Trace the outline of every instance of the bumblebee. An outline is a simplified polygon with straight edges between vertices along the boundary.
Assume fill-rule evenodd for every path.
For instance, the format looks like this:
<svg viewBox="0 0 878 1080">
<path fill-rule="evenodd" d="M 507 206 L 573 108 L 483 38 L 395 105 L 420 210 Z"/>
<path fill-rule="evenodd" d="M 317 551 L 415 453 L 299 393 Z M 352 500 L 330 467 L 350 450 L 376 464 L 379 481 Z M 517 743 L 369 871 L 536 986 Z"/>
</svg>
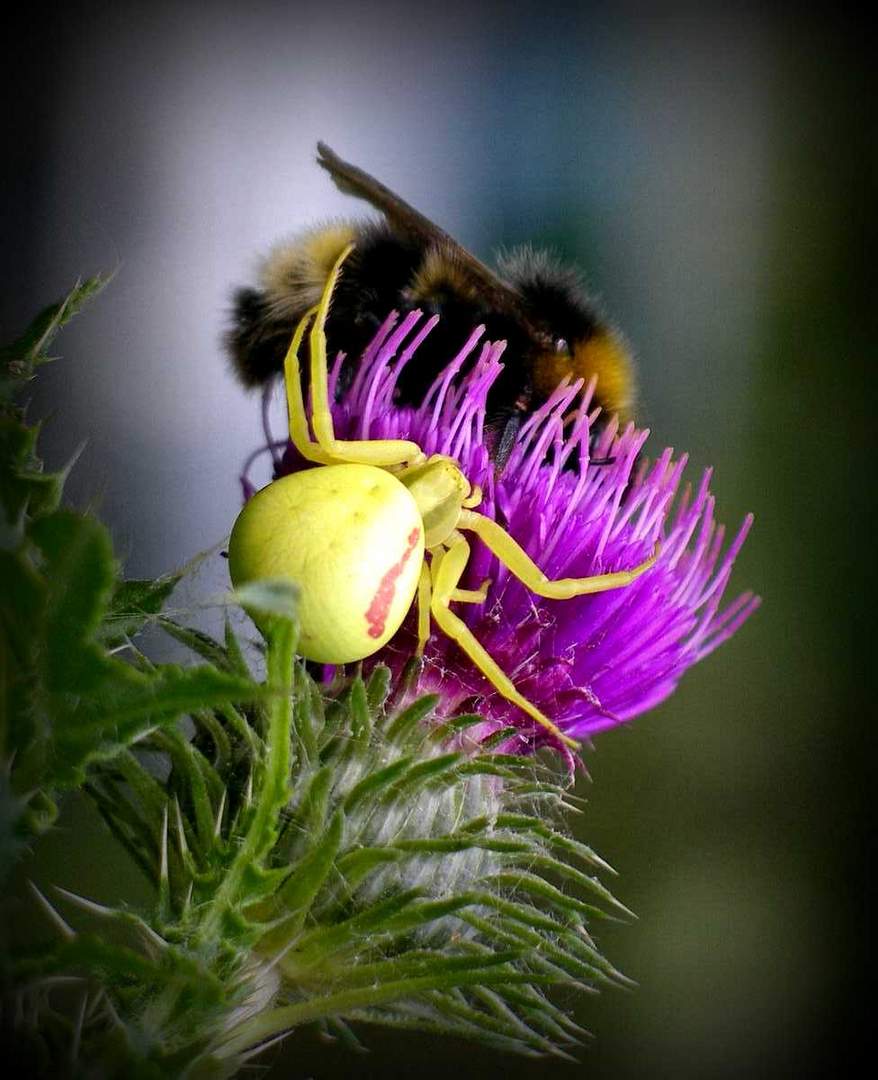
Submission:
<svg viewBox="0 0 878 1080">
<path fill-rule="evenodd" d="M 403 372 L 397 389 L 400 402 L 418 404 L 442 367 L 455 355 L 475 325 L 484 324 L 489 340 L 507 340 L 503 371 L 489 393 L 487 427 L 497 462 L 505 460 L 522 420 L 546 400 L 565 376 L 587 381 L 597 375 L 595 399 L 605 419 L 615 414 L 627 419 L 633 406 L 635 387 L 633 363 L 626 344 L 582 286 L 576 271 L 558 262 L 546 252 L 523 248 L 499 259 L 496 271 L 487 267 L 441 229 L 373 177 L 338 157 L 328 146 L 319 142 L 317 161 L 342 192 L 363 199 L 382 215 L 379 220 L 338 222 L 308 230 L 273 250 L 263 262 L 258 288 L 240 288 L 234 296 L 233 323 L 225 343 L 238 377 L 245 387 L 262 386 L 281 371 L 292 331 L 304 313 L 318 301 L 337 258 L 350 243 L 355 245 L 333 296 L 333 316 L 327 328 L 329 350 L 357 357 L 362 353 L 389 312 L 417 309 L 442 317 Z"/>
</svg>

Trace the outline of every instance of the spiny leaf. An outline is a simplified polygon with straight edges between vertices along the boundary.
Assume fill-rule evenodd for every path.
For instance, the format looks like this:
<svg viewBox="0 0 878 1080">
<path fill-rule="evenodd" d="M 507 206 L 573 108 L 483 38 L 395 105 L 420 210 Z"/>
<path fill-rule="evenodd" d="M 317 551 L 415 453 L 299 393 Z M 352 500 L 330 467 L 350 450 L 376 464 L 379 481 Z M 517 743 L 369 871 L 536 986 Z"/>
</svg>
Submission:
<svg viewBox="0 0 878 1080">
<path fill-rule="evenodd" d="M 162 821 L 168 805 L 168 794 L 165 788 L 141 762 L 128 750 L 123 750 L 113 762 L 114 770 L 125 782 L 139 804 L 140 815 L 132 820 L 140 820 L 149 825 L 149 834 L 158 838 Z"/>
<path fill-rule="evenodd" d="M 39 425 L 27 426 L 14 415 L 0 415 L 0 508 L 3 512 L 0 523 L 5 523 L 4 545 L 12 546 L 20 541 L 24 515 L 28 512 L 32 515 L 53 510 L 59 500 L 67 470 L 56 473 L 45 473 L 36 454 L 36 442 L 39 432 Z"/>
<path fill-rule="evenodd" d="M 146 676 L 118 662 L 105 670 L 105 677 L 93 695 L 62 712 L 53 741 L 55 749 L 50 776 L 51 782 L 64 786 L 79 783 L 85 764 L 113 756 L 149 731 L 159 726 L 172 724 L 178 717 L 196 709 L 234 704 L 268 695 L 267 690 L 239 677 L 207 667 L 181 669 L 171 665 L 161 668 L 152 676 Z"/>
<path fill-rule="evenodd" d="M 155 882 L 155 862 L 148 836 L 144 839 L 142 822 L 136 820 L 133 825 L 125 815 L 131 813 L 130 807 L 113 790 L 108 794 L 105 781 L 103 777 L 101 785 L 85 783 L 83 789 L 95 803 L 106 825 L 115 838 L 127 852 L 150 883 Z"/>
<path fill-rule="evenodd" d="M 527 860 L 528 867 L 532 870 L 538 868 L 545 870 L 574 883 L 582 890 L 593 893 L 608 906 L 618 912 L 622 917 L 632 919 L 637 917 L 628 908 L 615 898 L 612 894 L 596 877 L 585 874 L 561 860 L 542 853 L 530 853 Z"/>
<path fill-rule="evenodd" d="M 441 1039 L 448 1038 L 462 1039 L 475 1038 L 487 1048 L 534 1058 L 540 1056 L 519 1039 L 512 1039 L 490 1032 L 484 1032 L 456 1018 L 446 1017 L 431 1009 L 421 996 L 412 1000 L 397 1001 L 382 1007 L 351 1010 L 346 1014 L 351 1020 L 406 1031 L 417 1031 L 429 1033 Z"/>
<path fill-rule="evenodd" d="M 310 930 L 301 940 L 297 951 L 282 963 L 288 971 L 294 963 L 297 971 L 323 961 L 329 956 L 355 943 L 361 942 L 365 945 L 371 932 L 379 928 L 391 917 L 422 896 L 422 889 L 410 889 L 380 901 L 347 919 Z"/>
<path fill-rule="evenodd" d="M 537 875 L 526 871 L 502 872 L 492 876 L 492 881 L 502 888 L 510 888 L 532 894 L 562 910 L 592 917 L 607 918 L 606 913 L 602 909 L 584 902 L 575 897 L 569 896 L 553 886 Z"/>
<path fill-rule="evenodd" d="M 439 700 L 438 694 L 427 694 L 418 699 L 396 716 L 387 729 L 386 735 L 387 741 L 403 747 L 410 740 L 421 724 L 434 709 Z"/>
<path fill-rule="evenodd" d="M 405 852 L 397 848 L 365 847 L 347 852 L 338 862 L 339 873 L 345 878 L 349 890 L 353 892 L 373 870 L 401 860 L 405 856 Z"/>
<path fill-rule="evenodd" d="M 0 755 L 7 758 L 21 752 L 34 737 L 36 721 L 33 710 L 33 690 L 36 678 L 37 655 L 40 639 L 40 615 L 46 601 L 46 585 L 23 554 L 0 550 L 0 579 L 3 583 L 0 599 L 0 692 L 3 696 L 3 707 L 0 711 Z"/>
<path fill-rule="evenodd" d="M 225 647 L 218 642 L 205 632 L 198 629 L 182 625 L 167 616 L 160 616 L 157 621 L 159 625 L 165 632 L 201 658 L 222 670 L 231 670 L 233 666 L 229 659 Z"/>
<path fill-rule="evenodd" d="M 481 752 L 488 752 L 510 740 L 519 737 L 521 733 L 519 729 L 511 726 L 499 729 L 490 736 L 482 740 L 479 745 Z"/>
<path fill-rule="evenodd" d="M 530 815 L 518 814 L 500 814 L 491 822 L 486 818 L 479 818 L 465 824 L 460 828 L 465 831 L 480 831 L 490 824 L 495 828 L 533 834 L 547 841 L 550 846 L 576 855 L 583 861 L 605 872 L 616 875 L 616 871 L 589 847 L 573 838 L 552 829 L 541 820 Z"/>
<path fill-rule="evenodd" d="M 425 786 L 434 781 L 440 781 L 443 775 L 455 769 L 463 758 L 462 754 L 458 752 L 453 752 L 425 761 L 415 762 L 397 779 L 393 783 L 388 795 L 397 798 L 404 797 L 421 786 Z"/>
<path fill-rule="evenodd" d="M 333 969 L 338 983 L 346 988 L 382 984 L 403 979 L 434 978 L 440 981 L 444 975 L 461 972 L 473 973 L 480 970 L 494 969 L 510 965 L 521 957 L 523 950 L 487 951 L 481 955 L 452 955 L 436 950 L 413 950 L 403 956 Z M 509 975 L 515 974 L 511 969 Z"/>
<path fill-rule="evenodd" d="M 262 919 L 263 901 L 271 901 L 276 895 L 283 882 L 289 877 L 289 866 L 281 866 L 269 869 L 251 863 L 246 869 L 241 879 L 241 906 L 246 912 L 248 919 L 252 917 Z"/>
<path fill-rule="evenodd" d="M 308 1001 L 278 1008 L 263 1013 L 240 1029 L 227 1045 L 228 1050 L 321 1017 L 331 1015 L 348 1015 L 350 1011 L 413 997 L 426 991 L 447 989 L 475 984 L 486 985 L 541 981 L 541 976 L 514 970 L 508 962 L 516 956 L 497 954 L 478 961 L 466 956 L 464 965 L 448 963 L 447 970 L 432 970 L 427 973 L 392 978 L 388 968 L 385 972 L 387 979 L 362 987 L 346 988 L 322 997 L 312 997 Z"/>
<path fill-rule="evenodd" d="M 350 700 L 349 704 L 351 721 L 350 732 L 352 738 L 362 741 L 367 740 L 371 733 L 371 721 L 369 705 L 367 697 L 366 687 L 361 677 L 353 679 L 350 690 Z"/>
<path fill-rule="evenodd" d="M 230 599 L 258 618 L 275 616 L 294 621 L 297 614 L 299 590 L 293 583 L 284 579 L 263 579 L 240 586 L 232 593 Z"/>
<path fill-rule="evenodd" d="M 410 904 L 402 910 L 385 920 L 381 929 L 397 933 L 425 926 L 469 906 L 472 899 L 466 895 L 456 895 L 438 900 L 427 900 Z"/>
<path fill-rule="evenodd" d="M 484 724 L 484 717 L 474 714 L 463 714 L 445 721 L 430 730 L 428 734 L 429 741 L 441 744 L 447 742 L 455 735 L 477 725 Z"/>
<path fill-rule="evenodd" d="M 173 730 L 160 733 L 158 744 L 165 747 L 173 764 L 173 771 L 167 782 L 186 809 L 190 809 L 194 820 L 198 849 L 203 858 L 210 851 L 214 841 L 215 807 L 208 788 L 208 775 L 217 801 L 223 789 L 221 778 L 211 768 L 189 741 Z"/>
<path fill-rule="evenodd" d="M 391 685 L 391 671 L 386 665 L 378 664 L 373 670 L 366 685 L 366 690 L 369 710 L 373 713 L 378 712 L 383 706 L 389 694 Z"/>
<path fill-rule="evenodd" d="M 261 950 L 270 952 L 276 949 L 283 940 L 288 940 L 305 922 L 312 902 L 325 881 L 332 868 L 341 843 L 344 829 L 344 813 L 339 809 L 333 817 L 323 837 L 310 852 L 298 861 L 295 868 L 277 892 L 272 907 L 276 917 L 280 912 L 287 912 L 282 917 L 282 925 L 266 936 L 260 944 Z"/>
<path fill-rule="evenodd" d="M 30 379 L 36 366 L 52 360 L 47 351 L 57 333 L 79 312 L 86 303 L 100 293 L 111 278 L 100 275 L 78 281 L 63 300 L 47 307 L 36 317 L 21 336 L 10 344 L 0 349 L 0 399 L 7 397 L 23 383 Z"/>
<path fill-rule="evenodd" d="M 428 854 L 443 854 L 473 850 L 482 850 L 508 854 L 526 853 L 530 858 L 533 849 L 528 845 L 514 840 L 469 835 L 428 838 L 401 839 L 394 841 L 394 848 L 402 852 Z"/>
<path fill-rule="evenodd" d="M 247 747 L 248 755 L 258 761 L 264 751 L 264 744 L 259 734 L 236 705 L 226 702 L 215 707 L 215 714 L 224 724 L 228 731 L 239 739 Z M 254 709 L 258 710 L 261 704 L 259 698 L 255 701 L 238 703 L 249 716 Z M 236 669 L 232 672 L 245 680 L 249 680 L 249 674 L 242 674 Z"/>
<path fill-rule="evenodd" d="M 43 682 L 50 691 L 68 691 L 85 695 L 95 688 L 104 672 L 103 654 L 91 639 L 101 620 L 115 580 L 115 567 L 110 539 L 106 529 L 95 520 L 69 511 L 58 511 L 33 523 L 29 534 L 43 556 L 42 571 L 51 588 L 45 605 Z"/>
<path fill-rule="evenodd" d="M 244 677 L 251 677 L 251 672 L 233 628 L 231 621 L 227 614 L 224 625 L 224 640 L 226 655 L 232 671 Z"/>
<path fill-rule="evenodd" d="M 376 794 L 383 789 L 387 788 L 411 766 L 413 758 L 406 756 L 381 769 L 377 769 L 365 777 L 349 791 L 345 799 L 344 805 L 347 812 L 349 813 L 363 800 Z"/>
<path fill-rule="evenodd" d="M 117 582 L 110 603 L 98 632 L 99 638 L 108 648 L 138 634 L 147 622 L 157 616 L 180 581 L 181 575 L 176 573 L 153 580 L 128 580 Z"/>
<path fill-rule="evenodd" d="M 471 909 L 461 914 L 461 919 L 477 930 L 485 942 L 495 941 L 498 946 L 505 948 L 512 946 L 528 947 L 528 962 L 542 970 L 548 962 L 552 969 L 559 970 L 568 976 L 584 983 L 597 982 L 610 986 L 611 981 L 606 971 L 573 952 L 563 947 L 564 936 L 560 934 L 557 940 L 520 923 L 508 923 L 484 918 Z"/>
<path fill-rule="evenodd" d="M 306 835 L 314 835 L 322 828 L 325 821 L 332 786 L 334 778 L 334 770 L 329 766 L 324 766 L 313 774 L 297 807 L 297 817 Z"/>
<path fill-rule="evenodd" d="M 303 760 L 309 762 L 316 762 L 318 757 L 317 728 L 315 721 L 311 690 L 311 681 L 302 664 L 296 664 L 293 670 L 293 686 L 295 690 L 293 704 L 293 721 L 299 753 Z"/>
<path fill-rule="evenodd" d="M 215 711 L 205 709 L 192 712 L 192 718 L 198 729 L 199 750 L 206 746 L 208 738 L 213 748 L 213 753 L 211 759 L 206 757 L 215 773 L 226 771 L 232 755 L 232 745 L 230 737 Z"/>
<path fill-rule="evenodd" d="M 519 985 L 515 987 L 504 987 L 503 997 L 510 1007 L 517 1008 L 523 1016 L 527 1017 L 531 1024 L 543 1027 L 549 1035 L 565 1043 L 576 1043 L 589 1034 L 560 1008 L 556 1005 L 538 988 Z"/>
<path fill-rule="evenodd" d="M 550 1039 L 540 1035 L 509 1011 L 502 1015 L 498 1008 L 493 1015 L 468 1003 L 461 992 L 432 992 L 426 996 L 439 1013 L 463 1021 L 471 1031 L 485 1030 L 512 1040 L 517 1040 L 547 1055 L 573 1060 L 569 1055 L 559 1050 Z"/>
</svg>

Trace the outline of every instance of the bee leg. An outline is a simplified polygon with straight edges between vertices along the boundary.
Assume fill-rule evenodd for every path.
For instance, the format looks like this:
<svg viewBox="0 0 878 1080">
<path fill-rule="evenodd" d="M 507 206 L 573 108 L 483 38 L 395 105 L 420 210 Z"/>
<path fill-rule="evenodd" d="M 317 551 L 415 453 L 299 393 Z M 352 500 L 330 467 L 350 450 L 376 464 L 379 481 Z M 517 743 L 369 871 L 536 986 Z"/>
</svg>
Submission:
<svg viewBox="0 0 878 1080">
<path fill-rule="evenodd" d="M 522 412 L 516 410 L 508 418 L 505 423 L 494 453 L 495 470 L 498 476 L 502 474 L 513 449 L 519 431 L 522 425 Z"/>
<path fill-rule="evenodd" d="M 464 622 L 449 609 L 470 556 L 470 546 L 460 534 L 452 537 L 449 548 L 434 557 L 431 566 L 432 588 L 431 612 L 438 626 L 448 637 L 452 638 L 501 695 L 521 709 L 535 720 L 555 738 L 573 749 L 578 749 L 578 743 L 564 733 L 534 705 L 518 692 L 511 680 L 487 652 Z"/>
<path fill-rule="evenodd" d="M 587 577 L 550 580 L 546 576 L 511 536 L 494 521 L 482 515 L 463 509 L 457 526 L 475 533 L 511 572 L 531 591 L 541 596 L 553 599 L 567 599 L 580 595 L 603 592 L 628 585 L 653 566 L 658 556 L 660 548 L 658 544 L 650 557 L 632 569 Z"/>
</svg>

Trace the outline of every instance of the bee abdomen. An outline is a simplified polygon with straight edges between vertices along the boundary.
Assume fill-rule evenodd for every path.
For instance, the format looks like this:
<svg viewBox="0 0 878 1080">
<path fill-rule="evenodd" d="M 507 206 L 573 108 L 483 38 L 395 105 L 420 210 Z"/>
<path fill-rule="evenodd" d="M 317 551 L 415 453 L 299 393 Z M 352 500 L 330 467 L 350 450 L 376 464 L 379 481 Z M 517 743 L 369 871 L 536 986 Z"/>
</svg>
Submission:
<svg viewBox="0 0 878 1080">
<path fill-rule="evenodd" d="M 225 345 L 237 377 L 245 387 L 250 388 L 261 386 L 281 370 L 285 353 L 290 341 L 290 319 L 278 320 L 270 315 L 270 303 L 264 293 L 252 288 L 240 288 L 233 296 L 233 324 L 225 336 Z"/>
<path fill-rule="evenodd" d="M 351 222 L 334 222 L 305 230 L 290 240 L 278 245 L 271 251 L 262 264 L 260 281 L 272 317 L 296 320 L 318 302 L 332 268 L 344 249 L 357 240 L 357 225 Z"/>
</svg>

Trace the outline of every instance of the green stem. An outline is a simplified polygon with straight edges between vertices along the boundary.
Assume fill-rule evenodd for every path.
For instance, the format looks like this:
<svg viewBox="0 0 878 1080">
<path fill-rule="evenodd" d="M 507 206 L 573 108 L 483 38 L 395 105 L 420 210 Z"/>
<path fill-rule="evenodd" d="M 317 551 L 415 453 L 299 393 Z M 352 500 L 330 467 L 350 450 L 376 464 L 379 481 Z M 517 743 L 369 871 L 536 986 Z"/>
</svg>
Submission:
<svg viewBox="0 0 878 1080">
<path fill-rule="evenodd" d="M 280 812 L 288 801 L 291 755 L 292 699 L 292 682 L 295 630 L 292 621 L 276 618 L 266 632 L 267 644 L 267 681 L 271 691 L 267 750 L 263 765 L 261 781 L 257 790 L 255 810 L 242 842 L 211 903 L 210 908 L 202 923 L 200 935 L 203 941 L 217 936 L 226 912 L 240 901 L 240 887 L 245 874 L 264 859 L 277 838 Z"/>
</svg>

